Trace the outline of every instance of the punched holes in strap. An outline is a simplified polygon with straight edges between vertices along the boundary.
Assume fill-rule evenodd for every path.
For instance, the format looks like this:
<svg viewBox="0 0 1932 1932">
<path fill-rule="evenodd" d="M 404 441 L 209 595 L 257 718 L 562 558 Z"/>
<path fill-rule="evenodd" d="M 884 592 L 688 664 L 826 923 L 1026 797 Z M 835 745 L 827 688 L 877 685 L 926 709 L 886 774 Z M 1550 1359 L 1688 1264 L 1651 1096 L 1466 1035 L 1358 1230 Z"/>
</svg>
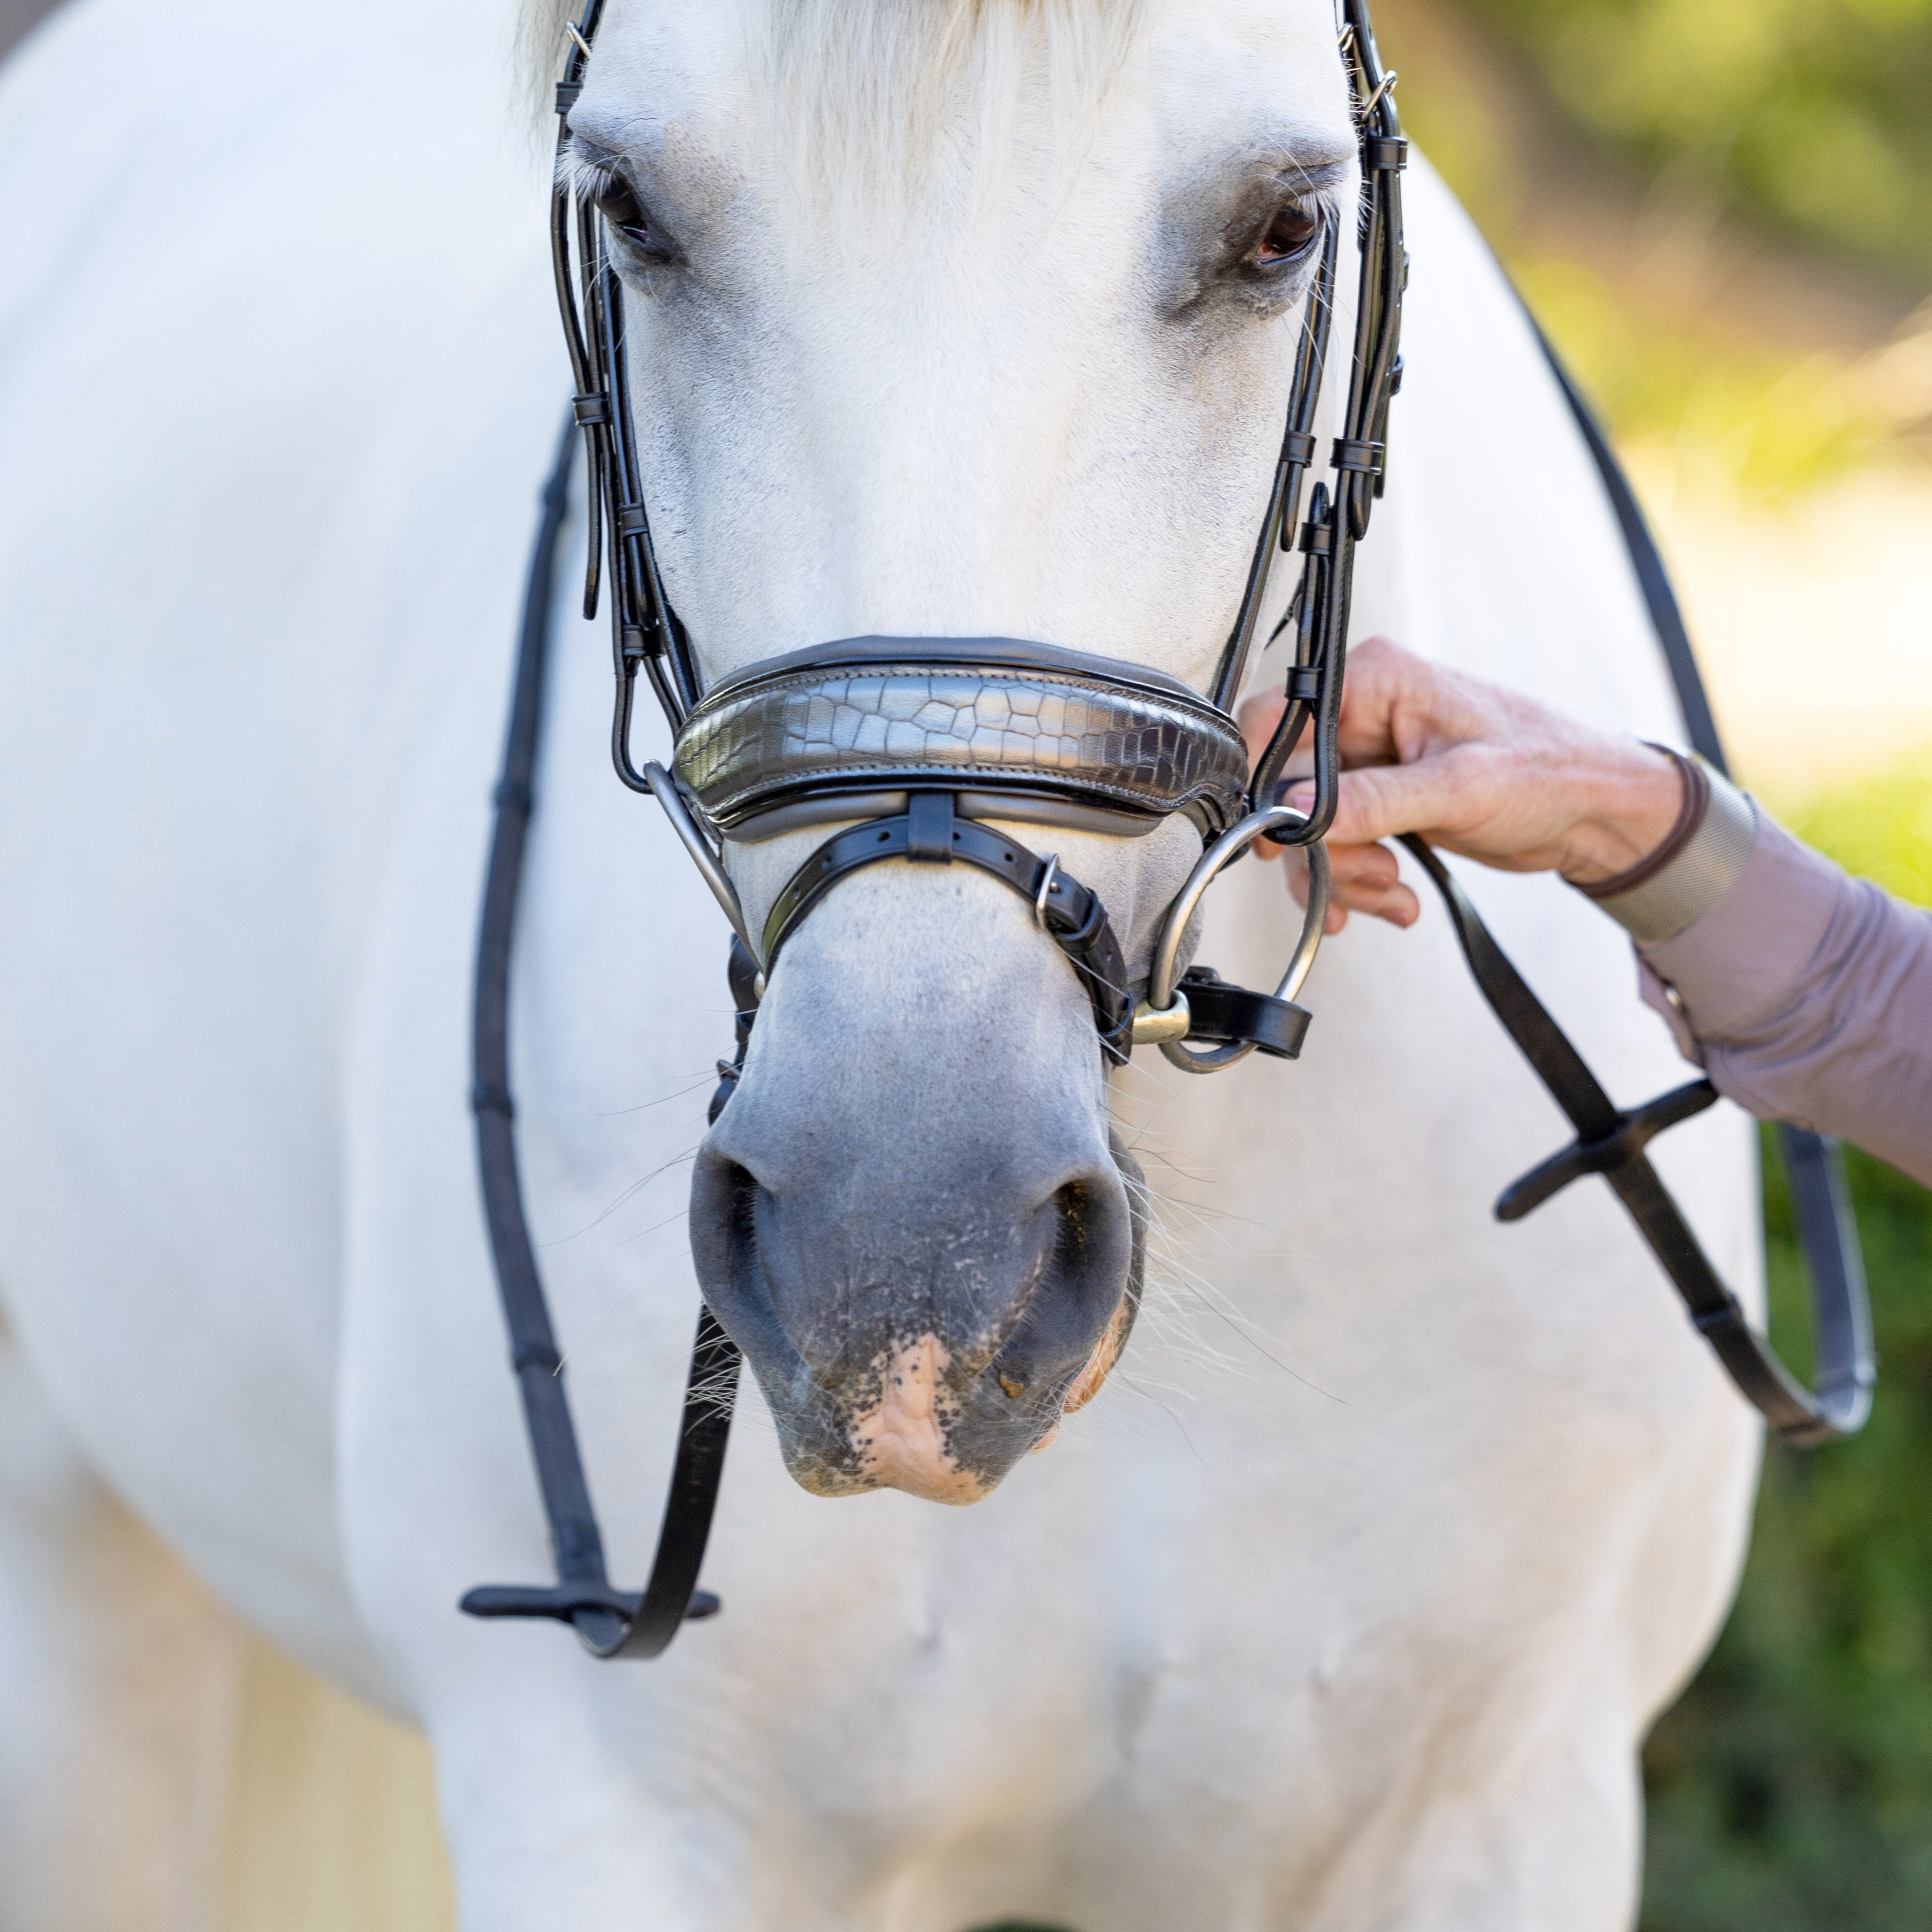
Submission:
<svg viewBox="0 0 1932 1932">
<path fill-rule="evenodd" d="M 763 936 L 767 975 L 773 970 L 779 951 L 808 914 L 840 880 L 871 864 L 902 856 L 924 863 L 963 862 L 994 876 L 1032 905 L 1043 900 L 1046 928 L 1079 976 L 1089 998 L 1103 1050 L 1116 1064 L 1125 1062 L 1130 1046 L 1131 1010 L 1120 950 L 1099 896 L 1021 844 L 953 813 L 951 793 L 914 794 L 907 814 L 864 823 L 835 836 L 812 854 L 782 890 L 772 906 Z"/>
</svg>

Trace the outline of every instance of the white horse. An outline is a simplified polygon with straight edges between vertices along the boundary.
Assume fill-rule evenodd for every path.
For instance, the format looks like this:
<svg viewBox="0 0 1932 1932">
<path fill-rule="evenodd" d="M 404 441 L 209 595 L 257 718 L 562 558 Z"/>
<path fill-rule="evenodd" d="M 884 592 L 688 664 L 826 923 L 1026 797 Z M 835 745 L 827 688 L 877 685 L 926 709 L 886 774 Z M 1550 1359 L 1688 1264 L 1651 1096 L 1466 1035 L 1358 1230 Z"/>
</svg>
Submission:
<svg viewBox="0 0 1932 1932">
<path fill-rule="evenodd" d="M 1605 1190 L 1570 1189 L 1523 1226 L 1498 1227 L 1488 1204 L 1565 1137 L 1468 981 L 1440 916 L 1406 935 L 1358 921 L 1323 952 L 1300 1063 L 1189 1080 L 1144 1054 L 1108 1081 L 1074 975 L 1012 896 L 958 869 L 873 868 L 813 914 L 781 962 L 722 1135 L 747 1184 L 803 1204 L 785 1255 L 766 1258 L 838 1347 L 833 1296 L 920 1299 L 916 1340 L 934 1322 L 935 1244 L 1010 1244 L 1057 1190 L 1125 1213 L 1110 1118 L 1149 1178 L 1155 1222 L 1144 1311 L 1116 1372 L 1037 1458 L 969 1510 L 885 1492 L 824 1501 L 790 1479 L 750 1394 L 705 1581 L 726 1612 L 650 1664 L 593 1661 L 554 1625 L 484 1624 L 454 1608 L 482 1581 L 541 1580 L 548 1559 L 479 1216 L 467 1109 L 467 980 L 521 574 L 567 380 L 544 239 L 546 160 L 508 78 L 511 22 L 452 0 L 267 9 L 241 0 L 83 0 L 0 76 L 0 1284 L 10 1337 L 0 1431 L 0 1924 L 103 1928 L 194 1923 L 230 1669 L 221 1605 L 428 1733 L 468 1929 L 944 1932 L 1016 1917 L 1086 1932 L 1612 1932 L 1633 1911 L 1641 1833 L 1637 1744 L 1721 1617 L 1741 1558 L 1760 1434 Z M 581 165 L 622 180 L 632 353 L 653 524 L 706 675 L 826 638 L 1006 634 L 1204 676 L 1238 600 L 1286 402 L 1304 273 L 1271 274 L 1252 237 L 1282 210 L 1346 206 L 1353 138 L 1329 0 L 612 0 L 575 118 Z M 653 808 L 613 779 L 605 754 L 609 647 L 561 583 L 551 705 L 518 955 L 515 1075 L 530 1209 L 620 1581 L 635 1586 L 662 1501 L 698 1293 L 681 1198 L 728 1042 L 723 922 Z M 1363 553 L 1355 621 L 1613 726 L 1680 737 L 1682 728 L 1604 495 L 1532 336 L 1446 192 L 1412 172 L 1407 379 L 1387 497 Z M 1471 878 L 1505 944 L 1621 1098 L 1682 1076 L 1615 931 L 1547 880 Z M 1734 1283 L 1753 1281 L 1756 1200 L 1746 1125 L 1722 1109 L 1672 1137 L 1660 1163 Z M 1101 891 L 1143 973 L 1151 926 L 1198 849 L 1184 820 L 1140 842 L 1059 836 L 1068 868 Z M 1278 867 L 1235 868 L 1212 896 L 1202 955 L 1252 982 L 1292 932 Z M 881 1423 L 883 1450 L 829 1487 L 980 1493 L 921 1419 L 931 1383 Z M 754 922 L 818 832 L 737 854 Z"/>
</svg>

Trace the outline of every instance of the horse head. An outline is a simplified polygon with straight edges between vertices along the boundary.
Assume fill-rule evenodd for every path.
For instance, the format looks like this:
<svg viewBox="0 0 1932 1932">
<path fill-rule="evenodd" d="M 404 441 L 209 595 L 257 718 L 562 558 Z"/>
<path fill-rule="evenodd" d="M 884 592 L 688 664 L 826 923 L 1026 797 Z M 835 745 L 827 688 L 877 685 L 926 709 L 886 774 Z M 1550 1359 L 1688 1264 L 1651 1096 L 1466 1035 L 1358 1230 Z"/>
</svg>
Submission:
<svg viewBox="0 0 1932 1932">
<path fill-rule="evenodd" d="M 646 506 L 665 586 L 709 688 L 768 660 L 843 639 L 1032 640 L 1121 661 L 1204 691 L 1230 633 L 1268 490 L 1322 238 L 1357 190 L 1357 133 L 1326 0 L 608 0 L 560 157 L 567 179 L 598 206 L 627 298 L 623 349 Z M 740 1081 L 699 1153 L 691 1210 L 693 1246 L 705 1297 L 756 1370 L 795 1478 L 825 1495 L 893 1486 L 937 1501 L 976 1501 L 1100 1384 L 1132 1324 L 1142 1256 L 1138 1174 L 1108 1120 L 1108 1071 L 1088 989 L 1022 898 L 971 866 L 872 865 L 824 896 L 771 965 Z M 1130 986 L 1144 982 L 1156 926 L 1202 852 L 1198 824 L 1174 813 L 1129 838 L 1084 824 L 992 823 L 1099 895 L 1118 934 Z M 832 827 L 821 818 L 726 845 L 752 934 Z"/>
</svg>

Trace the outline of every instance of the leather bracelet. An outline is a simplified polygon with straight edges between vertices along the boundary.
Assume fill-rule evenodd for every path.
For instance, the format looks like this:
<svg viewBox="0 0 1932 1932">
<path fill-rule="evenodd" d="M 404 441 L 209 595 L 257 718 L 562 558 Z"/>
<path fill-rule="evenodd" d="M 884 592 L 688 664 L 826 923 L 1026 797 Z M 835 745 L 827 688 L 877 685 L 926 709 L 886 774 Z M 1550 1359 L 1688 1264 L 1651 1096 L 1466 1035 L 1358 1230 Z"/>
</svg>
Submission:
<svg viewBox="0 0 1932 1932">
<path fill-rule="evenodd" d="M 1640 946 L 1660 944 L 1688 929 L 1716 904 L 1740 875 L 1754 847 L 1758 826 L 1754 802 L 1701 760 L 1687 759 L 1666 747 L 1660 746 L 1685 770 L 1685 805 L 1669 837 L 1639 866 L 1612 879 L 1576 888 L 1631 934 Z"/>
<path fill-rule="evenodd" d="M 1711 802 L 1710 782 L 1700 766 L 1670 746 L 1643 742 L 1670 759 L 1677 771 L 1682 787 L 1678 815 L 1663 841 L 1636 865 L 1605 880 L 1584 883 L 1575 882 L 1576 890 L 1594 902 L 1612 898 L 1637 889 L 1660 873 L 1682 852 L 1702 827 Z"/>
</svg>

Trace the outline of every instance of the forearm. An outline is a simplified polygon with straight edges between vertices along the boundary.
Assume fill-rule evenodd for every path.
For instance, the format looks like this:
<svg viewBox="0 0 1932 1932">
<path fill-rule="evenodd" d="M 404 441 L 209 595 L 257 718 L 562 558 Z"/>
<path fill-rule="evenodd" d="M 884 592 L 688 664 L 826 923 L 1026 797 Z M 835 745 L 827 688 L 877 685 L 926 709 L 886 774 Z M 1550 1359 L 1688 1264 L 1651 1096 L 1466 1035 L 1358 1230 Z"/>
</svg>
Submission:
<svg viewBox="0 0 1932 1932">
<path fill-rule="evenodd" d="M 1932 916 L 1901 904 L 1868 882 L 1852 879 L 1761 814 L 1748 854 L 1698 916 L 1666 938 L 1636 923 L 1646 997 L 1670 1022 L 1688 1055 L 1702 1063 L 1719 1089 L 1760 1117 L 1781 1119 L 1846 1138 L 1932 1185 Z M 1695 905 L 1696 882 L 1678 879 L 1678 908 Z M 1666 873 L 1656 883 L 1667 901 L 1672 883 Z M 1699 863 L 1695 850 L 1678 862 Z"/>
<path fill-rule="evenodd" d="M 1370 639 L 1352 652 L 1343 694 L 1340 744 L 1346 770 L 1328 842 L 1332 892 L 1327 929 L 1336 932 L 1352 909 L 1409 926 L 1420 908 L 1383 840 L 1406 833 L 1504 870 L 1557 872 L 1629 929 L 1638 945 L 1647 998 L 1666 1016 L 1688 1057 L 1706 1066 L 1717 1087 L 1754 1112 L 1849 1138 L 1932 1185 L 1932 918 L 1846 874 L 1784 832 L 1720 777 L 1672 752 L 1594 731 L 1515 694 L 1436 667 L 1385 640 Z M 1247 728 L 1264 739 L 1282 700 L 1250 708 Z M 1290 800 L 1306 808 L 1312 788 L 1304 783 Z"/>
</svg>

